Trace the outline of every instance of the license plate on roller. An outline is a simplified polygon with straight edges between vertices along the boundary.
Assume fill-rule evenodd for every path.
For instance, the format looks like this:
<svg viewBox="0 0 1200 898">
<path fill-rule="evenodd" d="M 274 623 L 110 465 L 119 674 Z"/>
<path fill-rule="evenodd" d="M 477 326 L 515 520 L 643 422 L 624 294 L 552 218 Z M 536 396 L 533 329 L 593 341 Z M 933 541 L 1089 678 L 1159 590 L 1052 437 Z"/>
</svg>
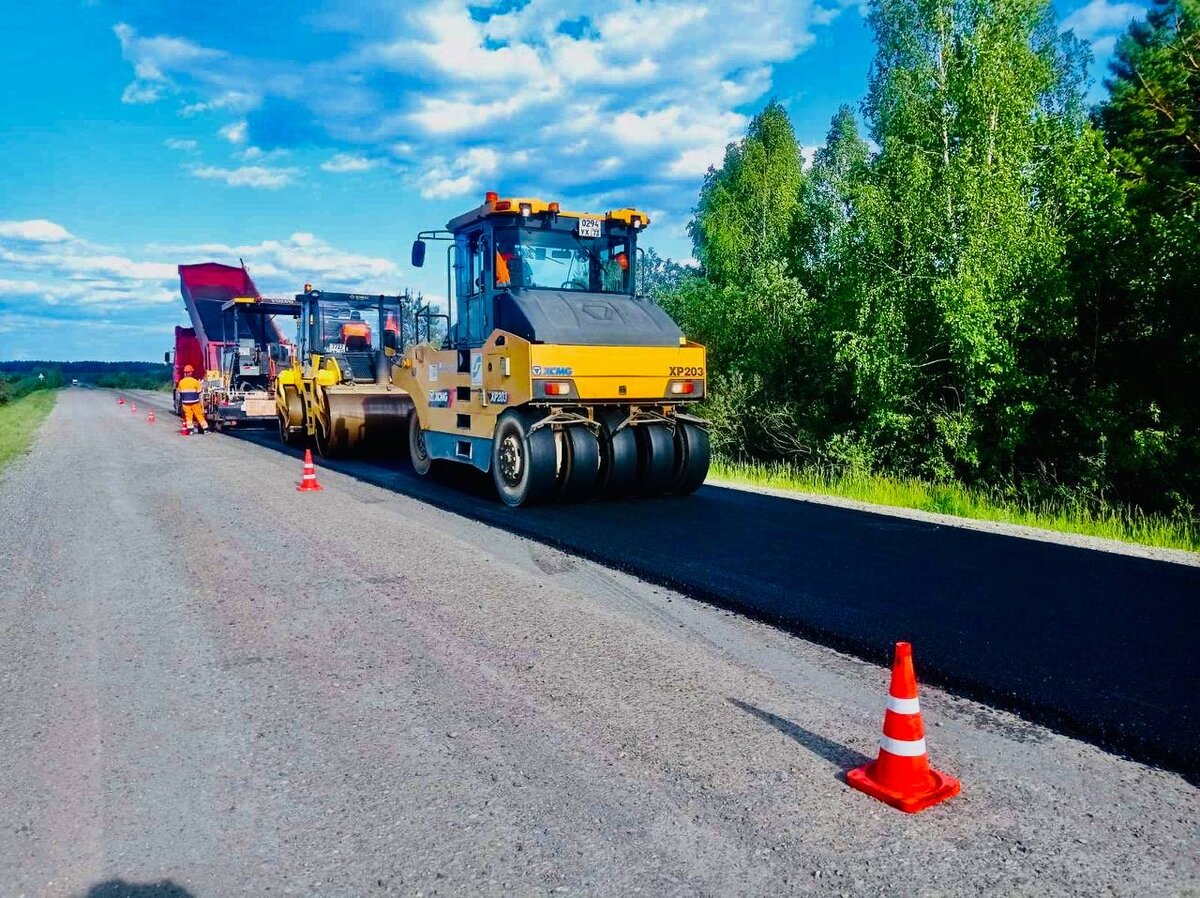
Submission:
<svg viewBox="0 0 1200 898">
<path fill-rule="evenodd" d="M 601 236 L 601 220 L 593 218 L 580 218 L 578 226 L 578 232 L 580 237 L 593 238 L 597 238 Z"/>
</svg>

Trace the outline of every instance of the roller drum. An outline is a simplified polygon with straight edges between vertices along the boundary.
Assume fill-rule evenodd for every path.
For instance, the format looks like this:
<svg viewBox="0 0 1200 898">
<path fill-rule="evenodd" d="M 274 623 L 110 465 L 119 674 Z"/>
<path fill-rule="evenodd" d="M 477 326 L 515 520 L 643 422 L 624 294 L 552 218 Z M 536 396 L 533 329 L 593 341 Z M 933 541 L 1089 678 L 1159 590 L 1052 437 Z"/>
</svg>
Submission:
<svg viewBox="0 0 1200 898">
<path fill-rule="evenodd" d="M 325 392 L 327 417 L 330 423 L 329 440 L 339 454 L 374 449 L 393 444 L 400 446 L 405 443 L 407 420 L 413 406 L 411 398 L 404 393 L 383 393 L 377 394 Z"/>
</svg>

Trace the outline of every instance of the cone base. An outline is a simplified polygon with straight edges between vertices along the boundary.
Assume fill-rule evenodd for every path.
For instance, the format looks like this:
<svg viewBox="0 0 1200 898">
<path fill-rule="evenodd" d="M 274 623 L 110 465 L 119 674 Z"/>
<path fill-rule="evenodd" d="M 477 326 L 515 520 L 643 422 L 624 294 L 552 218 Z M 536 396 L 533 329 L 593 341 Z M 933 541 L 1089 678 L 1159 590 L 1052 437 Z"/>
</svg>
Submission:
<svg viewBox="0 0 1200 898">
<path fill-rule="evenodd" d="M 929 771 L 933 780 L 932 784 L 929 788 L 903 792 L 889 788 L 873 778 L 875 761 L 847 772 L 846 777 L 847 783 L 856 789 L 889 805 L 908 813 L 915 813 L 957 795 L 961 789 L 960 781 L 933 769 Z"/>
<path fill-rule="evenodd" d="M 312 483 L 310 486 L 303 483 L 296 484 L 297 491 L 320 491 L 324 489 L 319 483 Z"/>
</svg>

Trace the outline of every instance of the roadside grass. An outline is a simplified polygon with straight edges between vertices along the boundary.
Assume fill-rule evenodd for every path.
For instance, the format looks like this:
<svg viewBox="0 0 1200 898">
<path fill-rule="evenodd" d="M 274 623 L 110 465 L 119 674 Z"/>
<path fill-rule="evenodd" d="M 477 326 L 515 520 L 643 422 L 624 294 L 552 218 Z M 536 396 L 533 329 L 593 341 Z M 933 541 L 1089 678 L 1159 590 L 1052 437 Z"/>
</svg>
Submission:
<svg viewBox="0 0 1200 898">
<path fill-rule="evenodd" d="M 840 497 L 875 504 L 927 511 L 973 519 L 1004 522 L 1057 531 L 1106 538 L 1155 547 L 1200 551 L 1200 531 L 1194 521 L 1144 513 L 1139 509 L 1102 505 L 1098 507 L 1080 500 L 1054 504 L 1022 502 L 993 493 L 974 490 L 957 483 L 935 483 L 919 480 L 800 467 L 783 463 L 764 464 L 713 458 L 711 476 L 731 482 Z"/>
<path fill-rule="evenodd" d="M 57 390 L 43 389 L 35 391 L 15 400 L 0 405 L 0 470 L 28 449 L 39 427 L 54 405 L 57 397 Z"/>
</svg>

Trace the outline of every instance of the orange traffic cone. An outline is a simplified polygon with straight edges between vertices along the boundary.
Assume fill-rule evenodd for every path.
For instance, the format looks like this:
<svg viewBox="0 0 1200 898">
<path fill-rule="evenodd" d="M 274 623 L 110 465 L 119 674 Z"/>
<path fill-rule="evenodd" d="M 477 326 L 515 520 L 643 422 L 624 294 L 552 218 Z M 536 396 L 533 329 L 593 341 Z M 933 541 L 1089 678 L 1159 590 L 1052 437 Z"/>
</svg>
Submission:
<svg viewBox="0 0 1200 898">
<path fill-rule="evenodd" d="M 147 417 L 147 423 L 155 423 L 156 421 L 155 410 L 151 409 Z"/>
<path fill-rule="evenodd" d="M 137 412 L 137 408 L 136 403 L 132 403 L 131 406 L 131 413 L 135 413 Z"/>
<path fill-rule="evenodd" d="M 302 480 L 296 487 L 298 491 L 318 491 L 324 488 L 318 483 L 310 449 L 306 449 L 305 453 Z"/>
<path fill-rule="evenodd" d="M 124 405 L 125 401 L 124 397 L 118 397 L 118 404 L 120 405 Z"/>
<path fill-rule="evenodd" d="M 190 436 L 191 431 L 185 414 L 181 418 L 181 426 L 179 432 L 180 435 L 186 436 Z"/>
<path fill-rule="evenodd" d="M 914 813 L 958 794 L 961 786 L 959 781 L 930 767 L 928 758 L 913 666 L 911 645 L 905 641 L 896 644 L 892 674 L 883 727 L 883 734 L 877 760 L 850 771 L 847 775 L 847 782 L 856 789 L 908 813 Z"/>
</svg>

